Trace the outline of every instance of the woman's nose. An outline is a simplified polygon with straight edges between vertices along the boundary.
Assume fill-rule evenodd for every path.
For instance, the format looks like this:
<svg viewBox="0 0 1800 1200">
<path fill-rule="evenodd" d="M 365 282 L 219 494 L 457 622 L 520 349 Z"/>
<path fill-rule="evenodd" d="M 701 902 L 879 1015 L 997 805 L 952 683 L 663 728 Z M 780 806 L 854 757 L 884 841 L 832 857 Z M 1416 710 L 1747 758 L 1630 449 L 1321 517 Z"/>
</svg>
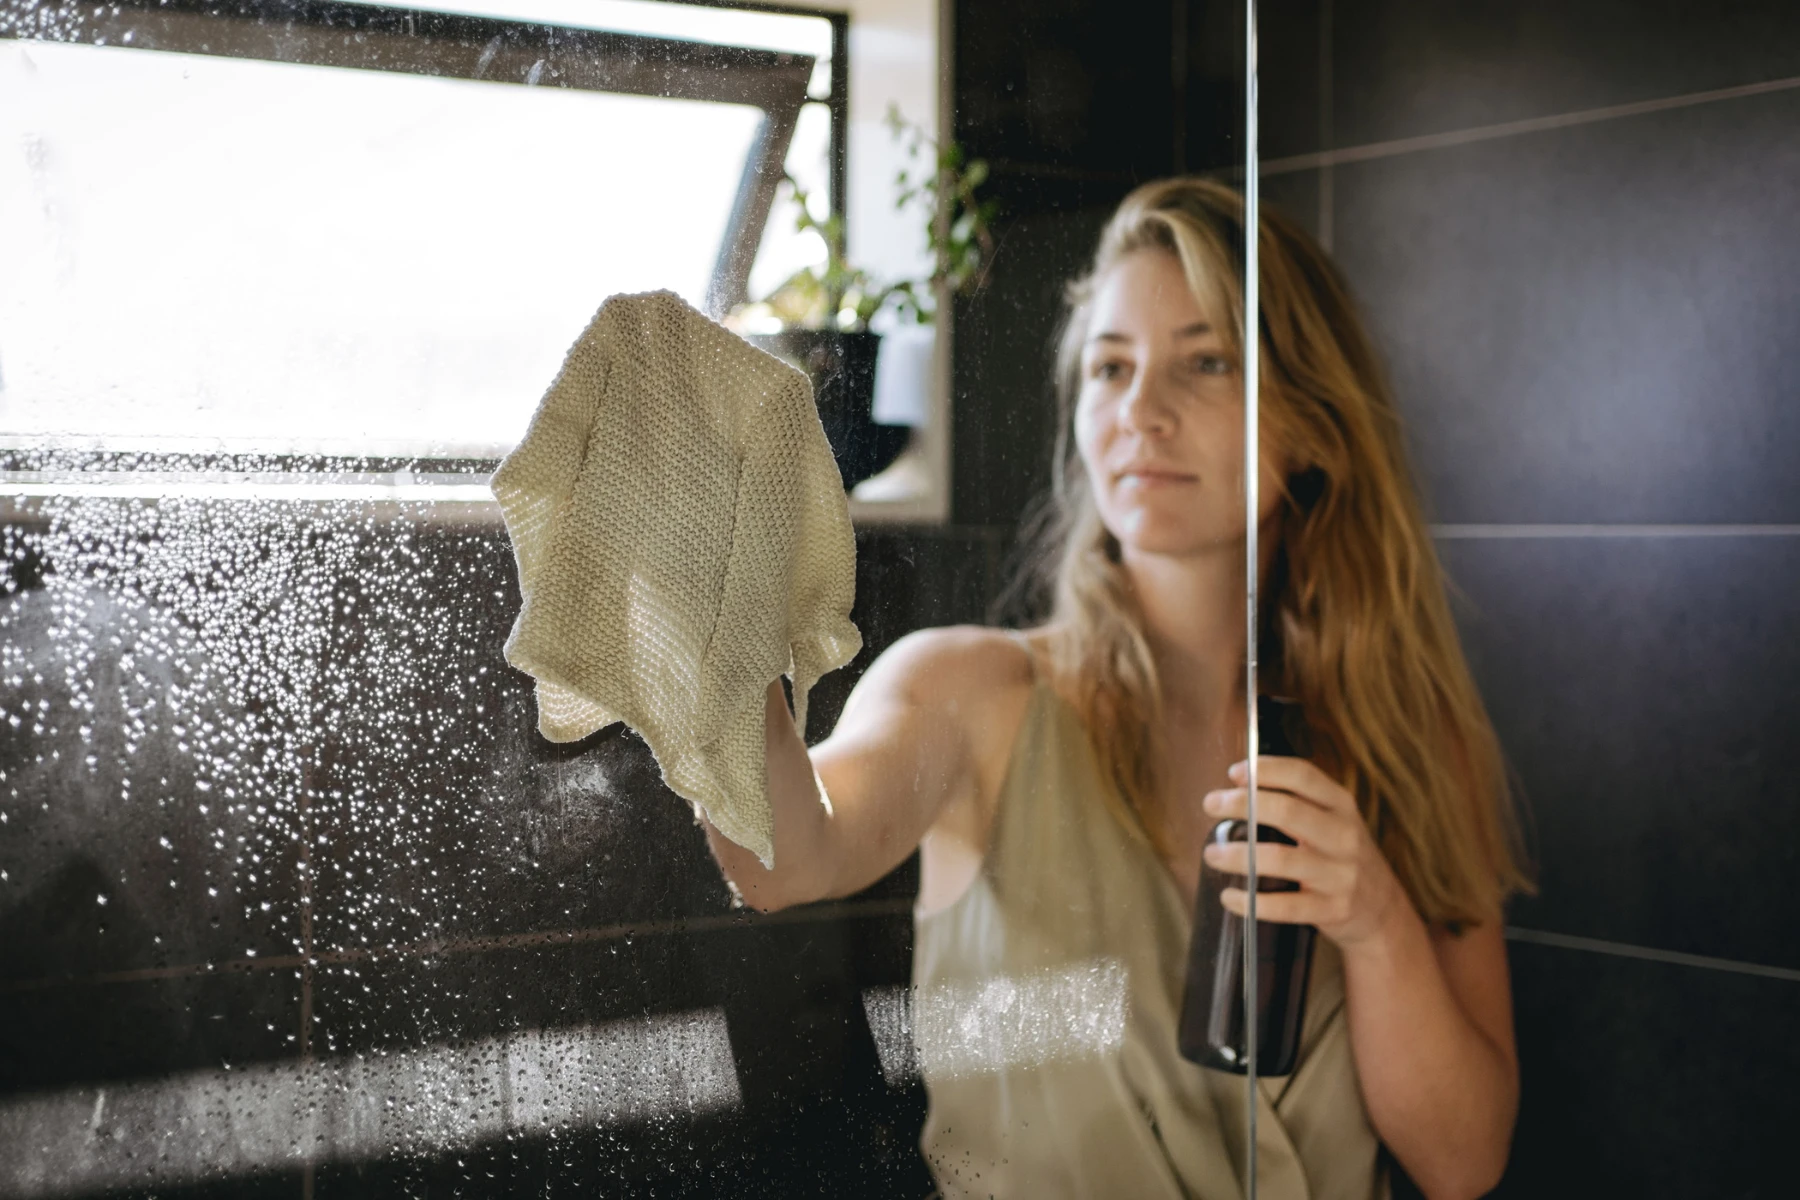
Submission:
<svg viewBox="0 0 1800 1200">
<path fill-rule="evenodd" d="M 1138 373 L 1124 397 L 1119 410 L 1119 423 L 1133 432 L 1148 434 L 1166 434 L 1174 428 L 1175 414 L 1166 387 L 1161 381 L 1159 372 L 1145 370 Z"/>
</svg>

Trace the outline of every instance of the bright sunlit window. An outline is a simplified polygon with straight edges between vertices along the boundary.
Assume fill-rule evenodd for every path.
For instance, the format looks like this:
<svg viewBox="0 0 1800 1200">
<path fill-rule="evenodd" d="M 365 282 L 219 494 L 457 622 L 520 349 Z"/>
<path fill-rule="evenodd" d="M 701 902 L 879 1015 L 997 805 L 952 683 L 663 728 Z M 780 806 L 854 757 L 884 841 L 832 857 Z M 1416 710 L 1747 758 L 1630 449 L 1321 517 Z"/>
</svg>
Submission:
<svg viewBox="0 0 1800 1200">
<path fill-rule="evenodd" d="M 648 95 L 583 86 L 539 86 L 541 70 L 507 81 L 182 52 L 89 41 L 0 40 L 0 225 L 10 232 L 0 279 L 0 436 L 13 442 L 55 438 L 100 445 L 164 441 L 270 451 L 484 457 L 501 455 L 519 435 L 570 343 L 603 299 L 614 292 L 669 288 L 705 309 L 735 238 L 747 238 L 757 261 L 737 287 L 761 287 L 818 253 L 775 222 L 733 230 L 768 113 L 755 103 Z M 829 19 L 668 4 L 501 2 L 465 6 L 466 13 L 804 55 L 814 61 L 795 87 L 829 91 L 832 26 Z M 795 91 L 785 167 L 823 191 L 831 150 L 830 114 Z"/>
</svg>

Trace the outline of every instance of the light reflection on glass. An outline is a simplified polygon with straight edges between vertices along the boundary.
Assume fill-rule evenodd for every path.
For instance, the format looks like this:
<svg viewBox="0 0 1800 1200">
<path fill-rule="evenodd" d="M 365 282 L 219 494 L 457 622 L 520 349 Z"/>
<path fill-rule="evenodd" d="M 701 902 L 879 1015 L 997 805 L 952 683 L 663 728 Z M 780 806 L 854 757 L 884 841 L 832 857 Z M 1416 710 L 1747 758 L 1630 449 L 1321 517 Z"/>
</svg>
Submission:
<svg viewBox="0 0 1800 1200">
<path fill-rule="evenodd" d="M 706 1009 L 584 1028 L 525 1033 L 462 1045 L 193 1072 L 150 1082 L 73 1089 L 0 1101 L 0 1194 L 23 1198 L 82 1195 L 104 1188 L 230 1179 L 282 1167 L 474 1148 L 514 1134 L 535 1134 L 726 1111 L 742 1104 L 724 1013 Z"/>
</svg>

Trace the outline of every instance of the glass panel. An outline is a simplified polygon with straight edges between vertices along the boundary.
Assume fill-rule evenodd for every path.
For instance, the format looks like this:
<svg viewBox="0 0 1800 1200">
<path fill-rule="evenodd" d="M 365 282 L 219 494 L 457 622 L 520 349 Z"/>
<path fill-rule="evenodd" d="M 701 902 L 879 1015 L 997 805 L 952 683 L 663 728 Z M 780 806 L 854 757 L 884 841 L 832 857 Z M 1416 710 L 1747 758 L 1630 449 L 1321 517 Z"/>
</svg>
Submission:
<svg viewBox="0 0 1800 1200">
<path fill-rule="evenodd" d="M 1673 51 L 1707 45 L 1704 22 L 1662 36 L 1664 81 L 1551 68 L 1597 40 L 1548 17 L 1506 30 L 1420 15 L 1374 24 L 1269 25 L 1292 64 L 1260 164 L 1257 104 L 1241 112 L 1243 33 L 1221 7 L 958 5 L 957 126 L 991 159 L 1008 213 L 994 291 L 965 298 L 955 328 L 958 524 L 856 532 L 856 619 L 868 649 L 813 696 L 819 750 L 872 661 L 917 629 L 937 634 L 944 712 L 1002 737 L 971 789 L 1064 805 L 1058 820 L 936 825 L 864 875 L 817 873 L 763 916 L 737 906 L 689 812 L 638 735 L 615 727 L 560 744 L 543 736 L 534 684 L 504 647 L 522 607 L 516 549 L 498 525 L 482 464 L 515 441 L 577 330 L 611 291 L 667 287 L 704 304 L 763 145 L 823 200 L 842 164 L 829 124 L 846 93 L 826 19 L 631 2 L 475 4 L 467 12 L 682 39 L 818 60 L 787 79 L 790 109 L 104 47 L 0 41 L 0 437 L 61 445 L 222 442 L 393 456 L 304 472 L 274 455 L 133 463 L 124 453 L 88 478 L 39 479 L 14 444 L 0 478 L 0 1194 L 924 1194 L 987 1151 L 978 1189 L 1061 1168 L 1065 1151 L 1107 1176 L 1093 1194 L 1228 1190 L 1383 1171 L 1361 1104 L 1331 938 L 1239 920 L 1201 982 L 1225 980 L 1243 1056 L 1205 1067 L 1169 1055 L 1171 961 L 1195 895 L 1223 889 L 1197 865 L 1210 820 L 1190 819 L 1176 852 L 1133 839 L 1222 779 L 1247 746 L 1279 754 L 1261 612 L 1281 597 L 1253 470 L 1180 511 L 1217 520 L 1232 564 L 1165 608 L 1182 625 L 1202 591 L 1213 621 L 1205 656 L 1143 634 L 1154 506 L 1081 509 L 1086 579 L 1114 665 L 1151 663 L 1140 699 L 1231 695 L 1154 730 L 1155 704 L 1097 731 L 1055 679 L 1066 632 L 993 605 L 1027 500 L 1055 469 L 1080 487 L 1174 491 L 1191 483 L 1180 455 L 1226 477 L 1301 401 L 1387 471 L 1391 542 L 1337 541 L 1343 580 L 1427 595 L 1416 610 L 1371 607 L 1339 641 L 1429 634 L 1397 738 L 1460 705 L 1465 721 L 1437 743 L 1421 740 L 1388 765 L 1441 767 L 1446 744 L 1504 771 L 1442 608 L 1435 549 L 1485 614 L 1466 629 L 1501 732 L 1545 787 L 1546 894 L 1519 910 L 1520 994 L 1540 1078 L 1521 1132 L 1546 1190 L 1595 1161 L 1655 1192 L 1665 1150 L 1637 1130 L 1599 1157 L 1552 1153 L 1590 1114 L 1581 1068 L 1683 1036 L 1684 1009 L 1725 1011 L 1718 980 L 1791 988 L 1786 915 L 1758 902 L 1780 880 L 1790 777 L 1789 65 Z M 1189 185 L 1247 288 L 1242 376 L 1216 392 L 1205 438 L 1136 444 L 1147 460 L 1045 462 L 1052 433 L 1080 440 L 1072 405 L 1091 375 L 1051 379 L 1046 342 L 1101 224 L 1140 179 L 1193 168 L 1227 176 L 1246 196 Z M 1433 499 L 1454 522 L 1430 528 L 1410 505 L 1384 391 L 1340 310 L 1300 327 L 1339 369 L 1258 379 L 1258 216 L 1267 191 L 1328 245 L 1336 237 L 1350 291 L 1365 298 Z M 1287 1094 L 1272 1019 L 1298 1012 L 1258 992 L 1286 945 L 1316 948 L 1321 1001 L 1307 1084 Z M 1708 801 L 1772 832 L 1672 872 L 1697 778 L 1744 768 Z M 751 293 L 819 264 L 818 239 L 794 234 L 791 199 L 741 240 Z M 1666 1190 L 1705 1195 L 1709 1170 L 1747 1195 L 1771 1162 L 1757 1122 Z M 1264 313 L 1331 279 L 1307 242 L 1271 237 Z M 966 761 L 913 736 L 868 774 L 910 802 L 945 763 Z M 1177 796 L 1131 774 L 1155 733 L 1203 741 Z M 1733 1115 L 1706 1056 L 1664 1063 L 1682 1111 Z M 1743 991 L 1744 1021 L 1779 1030 L 1787 994 Z M 1287 477 L 1283 522 L 1345 479 Z M 732 472 L 679 458 L 678 504 Z M 1708 312 L 1718 347 L 1669 334 L 1668 313 Z M 1686 926 L 1616 898 L 1668 894 L 1700 913 Z M 967 628 L 1002 614 L 1033 628 L 1032 657 L 1015 640 Z M 208 0 L 104 6 L 210 21 Z M 1167 278 L 1136 296 L 1204 302 Z M 1031 853 L 983 856 L 995 828 Z M 1508 48 L 1548 38 L 1521 77 Z M 1173 75 L 1185 121 L 1158 125 Z"/>
<path fill-rule="evenodd" d="M 575 337 L 608 294 L 666 288 L 703 307 L 732 248 L 765 246 L 754 193 L 766 158 L 829 197 L 834 109 L 802 96 L 842 101 L 830 18 L 657 4 L 479 5 L 471 13 L 679 39 L 704 51 L 626 44 L 384 12 L 378 38 L 363 7 L 243 5 L 227 13 L 177 1 L 111 15 L 110 46 L 0 39 L 0 224 L 12 249 L 0 269 L 0 1071 L 0 1196 L 607 1193 L 755 1194 L 774 1173 L 784 1194 L 922 1194 L 915 1073 L 884 1084 L 863 1009 L 904 982 L 907 875 L 828 911 L 761 921 L 734 904 L 700 832 L 641 739 L 616 726 L 569 745 L 542 736 L 532 682 L 503 653 L 520 601 L 518 568 L 484 473 L 519 438 Z M 504 36 L 594 57 L 584 88 L 615 67 L 653 95 L 549 86 L 526 56 L 503 84 L 429 74 L 483 69 L 483 41 Z M 145 49 L 135 17 L 189 34 L 213 20 L 275 57 L 357 51 L 367 70 Z M 0 0 L 0 26 L 92 34 L 81 20 Z M 766 247 L 777 271 L 807 260 L 785 219 Z"/>
</svg>

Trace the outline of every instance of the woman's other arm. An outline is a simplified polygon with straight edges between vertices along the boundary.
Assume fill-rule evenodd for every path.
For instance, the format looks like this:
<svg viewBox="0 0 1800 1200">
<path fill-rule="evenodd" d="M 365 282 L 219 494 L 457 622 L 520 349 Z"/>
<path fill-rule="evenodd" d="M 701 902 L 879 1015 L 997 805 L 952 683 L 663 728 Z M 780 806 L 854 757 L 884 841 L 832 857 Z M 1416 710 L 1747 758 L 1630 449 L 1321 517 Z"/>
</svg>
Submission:
<svg viewBox="0 0 1800 1200">
<path fill-rule="evenodd" d="M 1498 1185 L 1507 1161 L 1518 1106 L 1519 1084 L 1506 953 L 1499 912 L 1459 935 L 1440 928 L 1429 930 L 1409 903 L 1396 904 L 1390 929 L 1345 956 L 1347 1003 L 1353 1050 L 1372 1124 L 1424 1194 L 1436 1200 L 1482 1196 Z"/>
<path fill-rule="evenodd" d="M 1259 821 L 1284 830 L 1298 845 L 1258 844 L 1259 871 L 1302 884 L 1298 892 L 1258 893 L 1258 919 L 1315 925 L 1338 945 L 1343 958 L 1351 1040 L 1365 1106 L 1373 1128 L 1426 1196 L 1439 1200 L 1481 1196 L 1498 1184 L 1509 1154 L 1519 1091 L 1505 944 L 1498 910 L 1460 935 L 1428 928 L 1368 832 L 1351 795 L 1316 766 L 1300 758 L 1259 758 Z M 1207 846 L 1206 861 L 1217 869 L 1243 875 L 1248 864 L 1245 845 Z M 1243 787 L 1210 793 L 1204 807 L 1218 817 L 1243 817 L 1247 806 Z M 1242 915 L 1246 898 L 1242 888 L 1227 888 L 1222 898 L 1225 907 Z M 1231 770 L 1233 781 L 1243 783 L 1243 763 Z"/>
<path fill-rule="evenodd" d="M 705 824 L 710 847 L 724 874 L 749 906 L 765 911 L 856 892 L 881 878 L 909 856 L 946 808 L 982 806 L 991 726 L 1006 708 L 1007 684 L 1029 683 L 1029 666 L 1019 648 L 997 631 L 964 627 L 920 631 L 898 641 L 873 664 L 856 686 L 832 735 L 809 752 L 794 724 L 779 679 L 766 691 L 765 749 L 769 795 L 774 821 L 774 869 L 764 869 L 755 856 Z"/>
</svg>

